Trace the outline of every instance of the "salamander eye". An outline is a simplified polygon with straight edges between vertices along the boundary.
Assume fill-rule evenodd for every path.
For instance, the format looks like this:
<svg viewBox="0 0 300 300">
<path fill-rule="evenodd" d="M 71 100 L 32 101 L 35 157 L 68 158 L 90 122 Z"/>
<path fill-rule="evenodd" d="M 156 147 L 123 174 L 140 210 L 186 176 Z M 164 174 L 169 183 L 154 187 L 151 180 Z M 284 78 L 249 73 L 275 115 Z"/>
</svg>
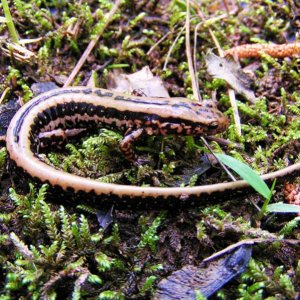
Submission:
<svg viewBox="0 0 300 300">
<path fill-rule="evenodd" d="M 217 108 L 216 102 L 215 104 L 212 100 L 206 100 L 204 101 L 203 102 L 203 106 L 207 108 L 214 109 L 212 108 Z"/>
<path fill-rule="evenodd" d="M 216 129 L 218 127 L 219 123 L 218 121 L 213 121 L 208 125 L 209 129 Z"/>
</svg>

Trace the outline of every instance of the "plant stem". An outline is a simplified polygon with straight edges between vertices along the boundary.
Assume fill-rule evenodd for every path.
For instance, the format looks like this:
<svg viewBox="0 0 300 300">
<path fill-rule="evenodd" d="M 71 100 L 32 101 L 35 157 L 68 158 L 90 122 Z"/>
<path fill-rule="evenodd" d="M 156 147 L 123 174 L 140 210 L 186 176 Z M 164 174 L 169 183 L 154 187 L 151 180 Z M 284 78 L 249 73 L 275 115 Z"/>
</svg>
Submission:
<svg viewBox="0 0 300 300">
<path fill-rule="evenodd" d="M 12 18 L 7 1 L 5 0 L 1 0 L 3 8 L 4 14 L 5 16 L 8 29 L 11 36 L 12 41 L 17 44 L 18 44 L 18 34 L 15 28 Z"/>
<path fill-rule="evenodd" d="M 267 207 L 272 197 L 273 191 L 275 187 L 276 183 L 276 179 L 275 179 L 272 184 L 270 195 L 268 198 L 266 198 L 264 202 L 260 212 L 259 213 L 257 217 L 257 221 L 258 220 L 260 221 L 267 212 Z"/>
</svg>

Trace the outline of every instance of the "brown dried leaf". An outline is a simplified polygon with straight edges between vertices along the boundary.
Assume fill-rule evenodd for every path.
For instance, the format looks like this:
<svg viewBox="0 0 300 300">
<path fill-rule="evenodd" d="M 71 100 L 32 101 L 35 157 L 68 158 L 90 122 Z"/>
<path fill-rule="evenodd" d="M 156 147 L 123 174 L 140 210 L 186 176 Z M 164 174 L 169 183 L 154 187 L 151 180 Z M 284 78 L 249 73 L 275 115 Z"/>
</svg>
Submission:
<svg viewBox="0 0 300 300">
<path fill-rule="evenodd" d="M 208 73 L 215 78 L 219 78 L 224 80 L 238 93 L 242 95 L 249 101 L 253 103 L 257 100 L 253 91 L 249 87 L 251 84 L 251 80 L 249 76 L 242 70 L 239 64 L 232 60 L 226 59 L 228 58 L 223 58 L 219 57 L 212 53 L 208 53 L 205 57 L 207 68 Z"/>
<path fill-rule="evenodd" d="M 140 95 L 150 97 L 169 97 L 168 92 L 163 85 L 162 80 L 158 77 L 153 75 L 148 66 L 147 66 L 138 71 L 129 75 L 121 73 L 116 70 L 110 74 L 109 79 L 107 84 L 107 88 L 113 91 L 124 93 L 125 92 L 133 93 L 137 93 Z"/>
</svg>

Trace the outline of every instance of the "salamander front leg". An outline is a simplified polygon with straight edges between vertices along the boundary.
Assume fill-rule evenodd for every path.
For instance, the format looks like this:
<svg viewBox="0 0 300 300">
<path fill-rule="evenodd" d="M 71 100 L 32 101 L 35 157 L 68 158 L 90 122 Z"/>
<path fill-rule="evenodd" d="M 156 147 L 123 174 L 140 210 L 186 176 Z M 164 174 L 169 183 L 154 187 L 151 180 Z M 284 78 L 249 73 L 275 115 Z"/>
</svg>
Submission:
<svg viewBox="0 0 300 300">
<path fill-rule="evenodd" d="M 120 143 L 120 149 L 124 155 L 126 159 L 132 162 L 136 162 L 136 157 L 133 151 L 132 146 L 133 142 L 134 142 L 144 133 L 144 129 L 141 128 L 136 130 L 128 132 Z"/>
</svg>

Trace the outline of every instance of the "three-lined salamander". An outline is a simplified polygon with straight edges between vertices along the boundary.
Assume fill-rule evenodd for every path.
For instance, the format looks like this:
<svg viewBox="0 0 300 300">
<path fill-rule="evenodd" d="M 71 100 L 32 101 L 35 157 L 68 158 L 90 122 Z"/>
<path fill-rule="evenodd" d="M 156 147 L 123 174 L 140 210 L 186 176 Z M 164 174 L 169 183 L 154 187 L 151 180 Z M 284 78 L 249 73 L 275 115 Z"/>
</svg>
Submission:
<svg viewBox="0 0 300 300">
<path fill-rule="evenodd" d="M 45 164 L 35 155 L 40 136 L 44 133 L 58 129 L 67 130 L 82 128 L 99 123 L 106 124 L 124 130 L 125 136 L 119 146 L 127 159 L 134 160 L 134 155 L 132 151 L 132 143 L 143 135 L 164 135 L 168 134 L 200 136 L 211 135 L 224 131 L 228 125 L 228 119 L 211 103 L 199 103 L 181 99 L 170 99 L 166 98 L 156 99 L 145 97 L 128 96 L 101 89 L 94 89 L 86 87 L 73 87 L 53 90 L 38 96 L 21 108 L 11 121 L 7 134 L 6 140 L 9 157 L 21 169 L 39 181 L 48 183 L 65 191 L 80 194 L 87 194 L 117 199 L 131 199 L 140 201 L 144 199 L 183 199 L 196 198 L 204 194 L 209 195 L 227 190 L 231 190 L 249 186 L 246 182 L 241 180 L 237 181 L 210 185 L 190 187 L 145 187 L 104 183 L 70 174 Z M 262 176 L 263 179 L 270 179 L 286 175 L 300 169 L 300 164 L 296 164 L 279 171 Z"/>
</svg>

